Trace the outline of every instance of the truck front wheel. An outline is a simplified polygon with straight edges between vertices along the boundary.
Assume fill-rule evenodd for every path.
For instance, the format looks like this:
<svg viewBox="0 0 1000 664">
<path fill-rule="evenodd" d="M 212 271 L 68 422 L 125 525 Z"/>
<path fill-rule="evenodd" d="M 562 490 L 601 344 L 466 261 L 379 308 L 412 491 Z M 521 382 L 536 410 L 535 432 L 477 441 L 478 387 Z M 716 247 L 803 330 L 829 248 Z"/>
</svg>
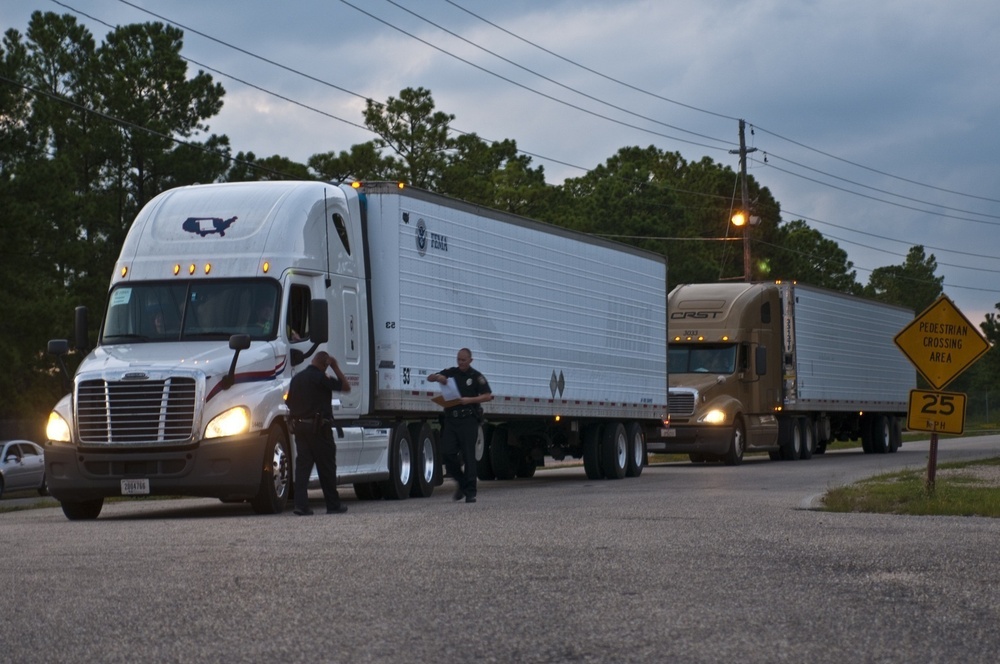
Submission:
<svg viewBox="0 0 1000 664">
<path fill-rule="evenodd" d="M 251 506 L 256 514 L 273 514 L 280 513 L 285 509 L 290 491 L 291 481 L 291 462 L 290 447 L 287 436 L 280 427 L 275 426 L 270 429 L 264 455 L 262 475 L 258 492 L 250 501 Z M 308 490 L 305 486 L 300 490 Z"/>
<path fill-rule="evenodd" d="M 741 464 L 746 448 L 746 430 L 742 419 L 738 416 L 734 421 L 731 442 L 728 450 L 723 459 L 725 465 L 735 466 Z"/>
<path fill-rule="evenodd" d="M 96 519 L 102 510 L 104 499 L 99 498 L 91 500 L 78 502 L 62 502 L 61 506 L 66 518 L 72 521 L 85 520 L 92 520 Z"/>
<path fill-rule="evenodd" d="M 624 478 L 627 466 L 628 447 L 625 429 L 621 423 L 610 422 L 604 425 L 602 433 L 601 448 L 602 455 L 601 464 L 604 475 L 607 479 L 620 479 Z"/>
<path fill-rule="evenodd" d="M 585 473 L 588 479 L 594 480 L 602 478 L 600 447 L 601 433 L 601 426 L 598 424 L 590 424 L 585 426 L 582 436 L 583 458 Z"/>
<path fill-rule="evenodd" d="M 409 430 L 414 447 L 415 467 L 414 477 L 410 493 L 410 497 L 428 497 L 432 495 L 434 487 L 436 469 L 440 466 L 434 434 L 429 425 L 425 423 L 410 423 Z"/>
<path fill-rule="evenodd" d="M 403 500 L 409 495 L 413 480 L 412 449 L 409 431 L 406 423 L 398 423 L 393 431 L 388 453 L 389 478 L 381 483 L 383 497 L 390 500 Z"/>
</svg>

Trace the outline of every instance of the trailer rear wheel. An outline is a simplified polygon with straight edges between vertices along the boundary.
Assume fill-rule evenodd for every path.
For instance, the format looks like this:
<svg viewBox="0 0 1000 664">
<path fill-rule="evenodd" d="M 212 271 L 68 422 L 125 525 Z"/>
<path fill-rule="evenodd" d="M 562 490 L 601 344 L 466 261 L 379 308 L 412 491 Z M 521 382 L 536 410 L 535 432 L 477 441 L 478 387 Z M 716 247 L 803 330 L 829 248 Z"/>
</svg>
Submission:
<svg viewBox="0 0 1000 664">
<path fill-rule="evenodd" d="M 816 445 L 816 435 L 815 426 L 812 417 L 807 417 L 800 418 L 801 438 L 802 442 L 801 453 L 801 458 L 805 460 L 811 459 Z"/>
<path fill-rule="evenodd" d="M 890 416 L 890 442 L 889 453 L 895 453 L 902 444 L 902 422 L 900 418 L 895 416 Z"/>
<path fill-rule="evenodd" d="M 890 424 L 889 417 L 885 415 L 879 414 L 873 416 L 872 429 L 871 448 L 874 453 L 881 454 L 889 453 L 890 443 Z"/>
<path fill-rule="evenodd" d="M 582 439 L 584 468 L 587 478 L 593 480 L 602 478 L 600 443 L 601 443 L 601 425 L 596 423 L 587 425 L 583 428 Z"/>
<path fill-rule="evenodd" d="M 860 435 L 864 454 L 870 454 L 874 452 L 873 442 L 874 434 L 874 417 L 866 414 L 861 416 L 860 423 Z"/>
<path fill-rule="evenodd" d="M 93 520 L 98 517 L 103 507 L 104 499 L 99 497 L 98 499 L 76 502 L 61 502 L 62 510 L 67 519 L 72 521 L 87 520 Z"/>
<path fill-rule="evenodd" d="M 390 500 L 403 500 L 409 495 L 413 480 L 413 459 L 412 448 L 408 426 L 404 423 L 400 423 L 395 426 L 390 443 L 388 459 L 389 471 L 389 478 L 381 483 L 383 497 Z"/>
<path fill-rule="evenodd" d="M 484 424 L 480 428 L 476 446 L 477 476 L 479 480 L 492 480 L 496 479 L 496 475 L 493 469 L 490 457 L 490 448 L 492 436 L 496 428 L 494 425 Z"/>
<path fill-rule="evenodd" d="M 530 478 L 534 476 L 537 467 L 530 450 L 523 450 L 519 448 L 515 450 L 515 473 L 518 478 Z"/>
<path fill-rule="evenodd" d="M 287 436 L 281 427 L 275 426 L 269 430 L 263 463 L 262 475 L 258 492 L 250 501 L 253 511 L 258 514 L 274 514 L 282 512 L 286 507 L 291 485 L 291 462 L 290 447 Z"/>
<path fill-rule="evenodd" d="M 617 422 L 609 422 L 603 426 L 601 441 L 601 464 L 604 475 L 607 479 L 624 479 L 628 461 L 628 442 L 624 426 Z"/>
<path fill-rule="evenodd" d="M 497 480 L 511 480 L 515 478 L 516 474 L 516 469 L 513 458 L 513 451 L 508 441 L 509 437 L 508 429 L 504 426 L 499 426 L 494 432 L 490 444 L 490 458 L 492 467 Z"/>
<path fill-rule="evenodd" d="M 729 448 L 723 459 L 725 465 L 735 466 L 741 464 L 746 448 L 746 430 L 742 418 L 738 417 L 734 420 L 732 436 Z"/>
<path fill-rule="evenodd" d="M 414 477 L 410 492 L 410 497 L 428 497 L 432 495 L 435 484 L 435 475 L 440 464 L 437 445 L 433 431 L 427 423 L 411 423 L 408 428 L 413 444 L 415 467 Z"/>
<path fill-rule="evenodd" d="M 784 460 L 796 460 L 801 458 L 802 442 L 801 430 L 796 419 L 790 418 L 784 418 L 779 421 L 779 444 L 781 448 L 781 458 Z"/>
<path fill-rule="evenodd" d="M 628 456 L 626 470 L 626 477 L 636 477 L 640 476 L 646 463 L 646 445 L 641 425 L 637 422 L 631 422 L 627 428 Z"/>
</svg>

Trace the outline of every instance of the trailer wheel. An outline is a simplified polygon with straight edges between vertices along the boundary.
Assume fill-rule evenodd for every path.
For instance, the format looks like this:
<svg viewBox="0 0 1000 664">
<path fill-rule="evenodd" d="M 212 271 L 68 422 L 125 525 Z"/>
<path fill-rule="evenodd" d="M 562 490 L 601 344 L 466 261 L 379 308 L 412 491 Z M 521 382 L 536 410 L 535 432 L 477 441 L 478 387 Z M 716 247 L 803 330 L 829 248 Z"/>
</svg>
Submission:
<svg viewBox="0 0 1000 664">
<path fill-rule="evenodd" d="M 806 460 L 811 459 L 815 448 L 816 435 L 812 417 L 806 417 L 800 418 L 801 438 L 802 442 L 801 451 L 801 459 Z"/>
<path fill-rule="evenodd" d="M 889 453 L 891 434 L 889 416 L 878 414 L 873 417 L 872 428 L 871 448 L 874 453 L 881 454 Z"/>
<path fill-rule="evenodd" d="M 358 482 L 353 484 L 353 488 L 356 496 L 359 500 L 366 501 L 378 500 L 382 498 L 382 492 L 380 482 Z"/>
<path fill-rule="evenodd" d="M 436 470 L 440 465 L 435 437 L 431 428 L 426 422 L 421 423 L 417 422 L 409 424 L 408 429 L 413 444 L 414 456 L 414 477 L 410 492 L 410 497 L 428 497 L 432 495 L 435 484 L 435 476 Z"/>
<path fill-rule="evenodd" d="M 490 456 L 491 439 L 496 428 L 494 425 L 486 424 L 480 427 L 476 448 L 477 476 L 479 480 L 492 480 L 496 479 L 496 474 L 494 473 Z"/>
<path fill-rule="evenodd" d="M 400 423 L 395 426 L 390 443 L 388 459 L 389 471 L 389 478 L 381 483 L 383 497 L 390 500 L 403 500 L 409 495 L 413 480 L 413 462 L 412 448 L 408 426 L 404 423 Z"/>
<path fill-rule="evenodd" d="M 600 446 L 601 436 L 601 424 L 590 424 L 585 426 L 582 433 L 583 459 L 585 473 L 588 479 L 594 480 L 602 478 Z"/>
<path fill-rule="evenodd" d="M 725 465 L 733 466 L 741 464 L 746 448 L 746 431 L 744 423 L 741 417 L 736 417 L 734 421 L 731 442 L 728 450 L 723 459 Z"/>
<path fill-rule="evenodd" d="M 874 452 L 873 442 L 874 434 L 874 418 L 866 414 L 860 418 L 860 435 L 864 454 L 870 454 Z"/>
<path fill-rule="evenodd" d="M 604 475 L 607 479 L 624 479 L 628 461 L 628 442 L 624 426 L 617 422 L 610 422 L 603 427 L 601 445 L 601 464 Z"/>
<path fill-rule="evenodd" d="M 263 462 L 263 469 L 258 493 L 250 500 L 251 507 L 256 514 L 276 514 L 285 510 L 291 486 L 291 460 L 290 447 L 287 436 L 281 427 L 275 426 L 269 430 Z"/>
<path fill-rule="evenodd" d="M 96 499 L 78 502 L 61 502 L 62 510 L 67 519 L 72 521 L 89 520 L 93 520 L 98 517 L 103 507 L 104 498 Z"/>
<path fill-rule="evenodd" d="M 516 474 L 516 469 L 513 458 L 512 450 L 509 442 L 509 434 L 508 430 L 504 425 L 496 428 L 491 439 L 489 448 L 491 464 L 497 480 L 511 480 L 515 478 Z"/>
<path fill-rule="evenodd" d="M 637 422 L 631 422 L 627 428 L 628 454 L 626 472 L 626 477 L 636 477 L 640 476 L 647 460 L 646 445 L 641 425 Z"/>
<path fill-rule="evenodd" d="M 889 453 L 895 453 L 902 444 L 902 422 L 900 418 L 895 416 L 890 416 L 890 440 Z"/>
<path fill-rule="evenodd" d="M 796 419 L 788 418 L 784 418 L 779 421 L 779 444 L 781 448 L 781 458 L 784 460 L 796 460 L 801 457 L 802 443 L 801 431 Z"/>
<path fill-rule="evenodd" d="M 531 454 L 530 450 L 525 450 L 517 449 L 515 453 L 516 462 L 515 463 L 515 473 L 518 478 L 530 478 L 534 476 L 537 466 Z"/>
</svg>

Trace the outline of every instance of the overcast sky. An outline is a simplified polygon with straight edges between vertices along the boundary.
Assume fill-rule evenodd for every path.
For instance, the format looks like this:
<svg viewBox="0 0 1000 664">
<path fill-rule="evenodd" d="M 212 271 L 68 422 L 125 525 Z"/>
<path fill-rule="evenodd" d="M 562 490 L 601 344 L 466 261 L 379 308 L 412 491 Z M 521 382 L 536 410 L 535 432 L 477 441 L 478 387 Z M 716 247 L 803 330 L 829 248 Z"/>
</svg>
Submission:
<svg viewBox="0 0 1000 664">
<path fill-rule="evenodd" d="M 101 42 L 111 25 L 166 20 L 185 30 L 184 54 L 225 86 L 225 107 L 209 124 L 212 132 L 228 135 L 235 151 L 252 151 L 259 157 L 277 154 L 303 162 L 314 153 L 344 150 L 373 136 L 361 128 L 364 97 L 381 101 L 407 87 L 429 88 L 439 110 L 455 115 L 453 128 L 491 140 L 514 139 L 555 185 L 603 163 L 621 147 L 653 145 L 695 161 L 706 156 L 737 171 L 738 118 L 752 126 L 750 172 L 781 204 L 784 220 L 801 219 L 846 250 L 862 284 L 876 267 L 901 264 L 911 246 L 921 244 L 936 257 L 947 294 L 975 324 L 1000 301 L 1000 4 L 997 0 L 794 0 L 330 0 L 213 2 L 202 0 L 0 0 L 0 27 L 25 31 L 32 10 L 75 14 Z"/>
</svg>

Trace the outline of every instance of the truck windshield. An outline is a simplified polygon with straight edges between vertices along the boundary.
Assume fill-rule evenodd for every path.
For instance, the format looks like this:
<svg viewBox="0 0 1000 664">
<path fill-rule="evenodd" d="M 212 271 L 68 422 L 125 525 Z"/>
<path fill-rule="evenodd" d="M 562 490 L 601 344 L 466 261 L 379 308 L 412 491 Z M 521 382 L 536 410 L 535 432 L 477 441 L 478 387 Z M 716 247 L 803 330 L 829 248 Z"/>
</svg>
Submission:
<svg viewBox="0 0 1000 664">
<path fill-rule="evenodd" d="M 254 340 L 269 340 L 277 337 L 280 288 L 276 281 L 269 279 L 247 280 L 187 281 L 127 283 L 116 286 L 110 294 L 101 340 L 101 344 L 202 340 L 227 340 L 233 334 L 248 334 Z"/>
<path fill-rule="evenodd" d="M 670 345 L 668 352 L 668 372 L 672 374 L 687 373 L 705 373 L 730 374 L 734 373 L 737 346 L 733 344 L 715 345 L 678 345 Z"/>
</svg>

